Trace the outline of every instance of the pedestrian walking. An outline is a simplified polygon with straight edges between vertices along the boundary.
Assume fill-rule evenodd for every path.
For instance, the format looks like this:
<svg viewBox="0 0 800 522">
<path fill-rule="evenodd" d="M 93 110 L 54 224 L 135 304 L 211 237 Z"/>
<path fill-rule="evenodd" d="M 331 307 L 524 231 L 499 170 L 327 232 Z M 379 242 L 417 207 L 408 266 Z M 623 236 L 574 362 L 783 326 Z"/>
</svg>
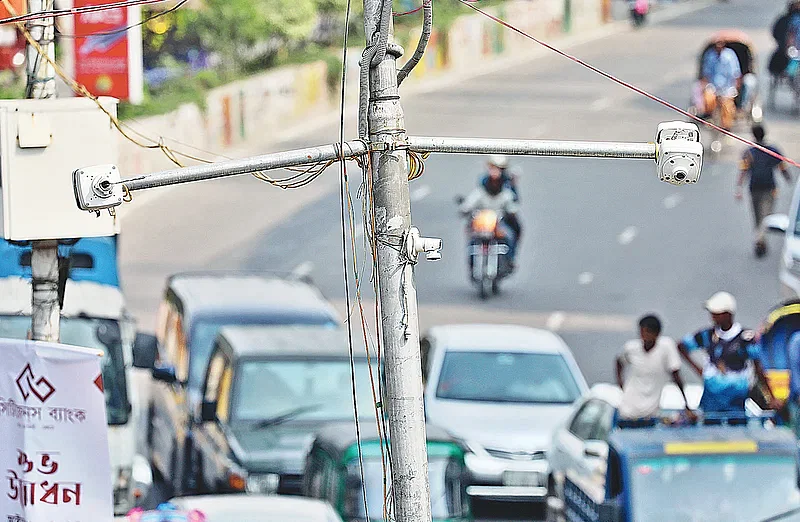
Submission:
<svg viewBox="0 0 800 522">
<path fill-rule="evenodd" d="M 681 359 L 675 341 L 668 337 L 661 335 L 662 325 L 660 319 L 654 315 L 646 315 L 639 320 L 639 339 L 628 340 L 616 361 L 616 375 L 618 385 L 624 390 L 618 411 L 620 418 L 630 420 L 648 419 L 657 416 L 660 410 L 660 401 L 663 388 L 668 382 L 673 382 L 677 385 L 685 400 L 687 412 L 691 415 L 684 388 L 684 384 L 680 375 Z"/>
<path fill-rule="evenodd" d="M 775 200 L 777 196 L 777 187 L 774 170 L 779 169 L 787 183 L 791 183 L 791 176 L 786 163 L 755 147 L 751 147 L 743 153 L 740 165 L 740 171 L 735 192 L 735 198 L 740 201 L 743 196 L 742 190 L 745 180 L 749 180 L 749 187 L 755 234 L 755 256 L 760 257 L 766 256 L 767 248 L 763 219 L 773 212 Z M 781 155 L 778 148 L 765 142 L 765 128 L 760 125 L 756 125 L 751 129 L 757 144 Z"/>
</svg>

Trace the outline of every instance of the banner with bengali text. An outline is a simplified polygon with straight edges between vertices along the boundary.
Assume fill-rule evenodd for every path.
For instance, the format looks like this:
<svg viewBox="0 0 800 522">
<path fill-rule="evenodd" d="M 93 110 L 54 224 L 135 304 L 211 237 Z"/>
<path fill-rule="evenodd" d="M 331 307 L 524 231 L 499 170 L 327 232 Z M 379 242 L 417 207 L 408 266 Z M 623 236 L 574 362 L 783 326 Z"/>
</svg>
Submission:
<svg viewBox="0 0 800 522">
<path fill-rule="evenodd" d="M 0 352 L 3 361 L 0 373 L 0 442 L 0 522 L 111 522 L 113 515 L 113 499 L 103 383 L 101 372 L 101 352 L 51 343 L 0 339 Z"/>
</svg>

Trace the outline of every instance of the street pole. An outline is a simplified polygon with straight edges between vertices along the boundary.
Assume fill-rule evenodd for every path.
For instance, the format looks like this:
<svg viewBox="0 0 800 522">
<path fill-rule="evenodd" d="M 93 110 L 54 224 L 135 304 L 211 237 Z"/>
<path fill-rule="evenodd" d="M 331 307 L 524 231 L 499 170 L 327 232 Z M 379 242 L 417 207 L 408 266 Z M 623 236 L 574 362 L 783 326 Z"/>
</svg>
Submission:
<svg viewBox="0 0 800 522">
<path fill-rule="evenodd" d="M 58 240 L 33 240 L 32 245 L 31 265 L 32 273 L 32 320 L 31 333 L 32 339 L 57 342 L 59 339 L 60 313 L 58 294 Z M 29 43 L 27 47 L 27 79 L 26 98 L 42 99 L 55 97 L 56 91 L 55 71 L 49 61 L 42 57 L 37 49 Z M 54 56 L 54 22 L 52 17 L 29 22 L 27 28 L 31 35 L 52 60 Z M 27 0 L 28 13 L 42 12 L 52 9 L 52 0 Z"/>
<path fill-rule="evenodd" d="M 394 520 L 400 522 L 431 522 L 431 514 L 418 321 L 417 301 L 413 266 L 417 254 L 410 255 L 406 247 L 410 238 L 411 223 L 406 134 L 398 87 L 396 62 L 403 50 L 392 42 L 392 27 L 390 22 L 388 49 L 382 61 L 369 69 L 369 141 L 373 149 L 371 160 L 374 178 L 373 197 L 376 220 L 377 264 L 385 372 L 385 408 L 387 413 L 391 454 L 391 474 L 394 505 Z M 366 35 L 372 35 L 374 6 L 379 3 L 364 0 Z"/>
</svg>

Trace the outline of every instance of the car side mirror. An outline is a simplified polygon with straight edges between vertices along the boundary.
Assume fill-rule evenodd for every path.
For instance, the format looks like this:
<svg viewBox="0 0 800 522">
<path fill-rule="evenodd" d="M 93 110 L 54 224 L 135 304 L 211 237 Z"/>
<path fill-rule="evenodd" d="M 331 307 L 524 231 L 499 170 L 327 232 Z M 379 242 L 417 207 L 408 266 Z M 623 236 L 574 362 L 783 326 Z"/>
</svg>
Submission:
<svg viewBox="0 0 800 522">
<path fill-rule="evenodd" d="M 120 327 L 117 322 L 107 321 L 100 321 L 96 327 L 95 334 L 98 340 L 107 347 L 111 347 L 121 343 L 122 337 Z"/>
<path fill-rule="evenodd" d="M 152 370 L 152 376 L 154 380 L 160 381 L 169 384 L 176 383 L 177 379 L 174 367 L 170 366 L 155 366 Z"/>
<path fill-rule="evenodd" d="M 157 353 L 157 341 L 154 335 L 143 333 L 137 333 L 135 337 L 133 348 L 133 367 L 143 369 L 154 369 Z"/>
<path fill-rule="evenodd" d="M 216 421 L 217 417 L 216 415 L 217 405 L 217 401 L 203 401 L 201 408 L 201 420 L 204 422 L 209 422 Z"/>
<path fill-rule="evenodd" d="M 584 445 L 584 452 L 585 456 L 589 457 L 594 458 L 606 459 L 608 455 L 608 446 L 605 442 L 596 440 L 587 440 Z"/>
<path fill-rule="evenodd" d="M 768 231 L 776 233 L 785 233 L 789 229 L 790 221 L 788 215 L 784 214 L 772 214 L 765 217 L 763 221 L 763 225 Z"/>
</svg>

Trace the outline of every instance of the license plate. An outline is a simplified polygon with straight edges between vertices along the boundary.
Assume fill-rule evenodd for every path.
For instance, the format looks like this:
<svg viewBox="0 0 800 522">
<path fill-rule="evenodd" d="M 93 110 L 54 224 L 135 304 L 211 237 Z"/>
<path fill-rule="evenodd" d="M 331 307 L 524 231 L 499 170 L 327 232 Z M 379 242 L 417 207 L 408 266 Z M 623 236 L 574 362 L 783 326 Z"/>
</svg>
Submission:
<svg viewBox="0 0 800 522">
<path fill-rule="evenodd" d="M 536 487 L 541 486 L 542 482 L 541 477 L 541 473 L 537 472 L 521 471 L 506 471 L 503 475 L 503 485 L 507 486 L 528 487 Z"/>
</svg>

